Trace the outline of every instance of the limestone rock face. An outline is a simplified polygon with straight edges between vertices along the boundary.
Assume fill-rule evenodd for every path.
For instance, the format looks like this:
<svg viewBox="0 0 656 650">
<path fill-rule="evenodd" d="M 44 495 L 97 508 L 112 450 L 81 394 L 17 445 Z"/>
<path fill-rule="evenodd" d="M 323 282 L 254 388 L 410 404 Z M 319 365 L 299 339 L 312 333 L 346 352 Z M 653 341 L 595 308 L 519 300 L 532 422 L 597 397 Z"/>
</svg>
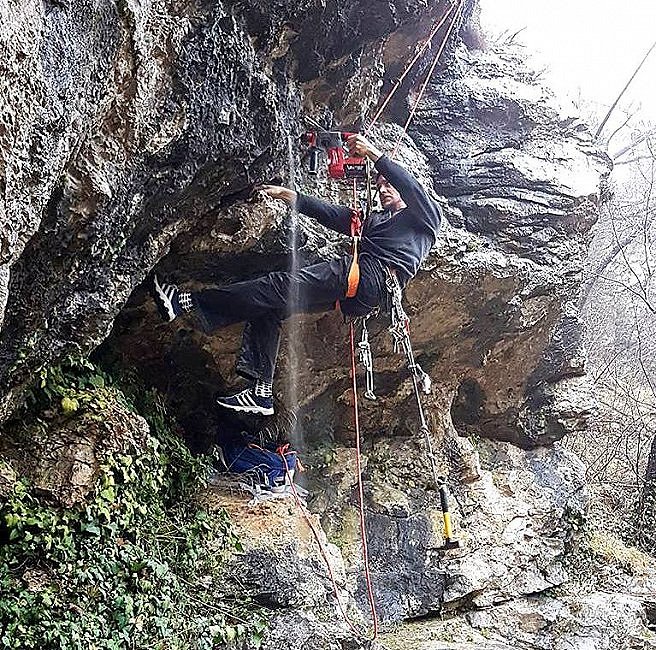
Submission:
<svg viewBox="0 0 656 650">
<path fill-rule="evenodd" d="M 99 359 L 134 368 L 147 383 L 162 390 L 190 445 L 202 451 L 234 431 L 285 428 L 307 460 L 311 507 L 337 568 L 339 590 L 356 621 L 368 624 L 356 508 L 353 407 L 348 370 L 348 331 L 337 313 L 306 316 L 286 323 L 276 382 L 277 420 L 255 421 L 216 412 L 214 394 L 237 387 L 233 366 L 242 330 L 237 325 L 209 336 L 190 318 L 163 325 L 147 295 L 146 277 L 154 270 L 191 291 L 288 267 L 294 232 L 299 264 L 344 254 L 343 241 L 306 217 L 296 216 L 252 190 L 256 184 L 278 177 L 307 193 L 348 202 L 348 188 L 307 174 L 301 137 L 306 115 L 328 126 L 344 125 L 368 114 L 445 4 L 421 0 L 260 2 L 154 0 L 41 2 L 33 0 L 0 10 L 0 37 L 8 50 L 0 83 L 0 163 L 3 197 L 0 206 L 0 421 L 8 418 L 40 367 L 96 348 Z M 374 588 L 384 624 L 443 613 L 457 616 L 461 635 L 451 641 L 426 638 L 416 648 L 507 648 L 519 643 L 564 650 L 539 632 L 557 620 L 570 620 L 583 650 L 586 626 L 597 626 L 600 645 L 613 637 L 616 621 L 643 616 L 644 606 L 617 593 L 607 627 L 592 620 L 598 595 L 568 601 L 540 595 L 568 584 L 567 556 L 586 505 L 581 463 L 556 445 L 569 432 L 585 428 L 592 409 L 575 301 L 588 239 L 609 164 L 575 116 L 562 110 L 517 49 L 467 49 L 481 42 L 469 20 L 476 4 L 469 1 L 408 134 L 393 123 L 378 124 L 370 136 L 388 152 L 399 139 L 398 157 L 428 188 L 444 208 L 445 220 L 434 250 L 404 295 L 417 360 L 434 381 L 425 402 L 438 472 L 448 477 L 458 550 L 443 551 L 442 518 L 404 360 L 392 347 L 384 315 L 370 320 L 377 401 L 360 403 L 365 511 Z M 368 648 L 340 619 L 316 546 L 300 516 L 287 501 L 251 511 L 241 501 L 213 495 L 212 507 L 228 508 L 239 526 L 247 552 L 235 560 L 261 602 L 274 612 L 265 648 Z M 94 477 L 84 470 L 95 447 L 64 428 L 57 434 L 61 457 L 38 447 L 44 489 L 67 505 L 80 502 Z M 404 114 L 417 91 L 427 60 L 410 76 L 390 114 Z M 0 493 L 17 478 L 0 465 Z M 492 639 L 489 628 L 506 630 Z"/>
<path fill-rule="evenodd" d="M 385 618 L 392 620 L 413 618 L 442 610 L 456 610 L 464 604 L 484 607 L 548 589 L 567 581 L 568 577 L 562 565 L 570 535 L 570 522 L 582 518 L 585 501 L 581 463 L 576 458 L 561 451 L 541 449 L 526 453 L 507 443 L 484 443 L 479 450 L 481 460 L 477 480 L 465 483 L 452 481 L 452 518 L 461 549 L 444 550 L 442 514 L 438 495 L 428 488 L 430 475 L 421 447 L 409 439 L 380 440 L 374 442 L 366 457 L 365 481 L 370 555 L 372 559 L 376 599 Z M 336 540 L 349 564 L 352 588 L 359 596 L 363 608 L 366 604 L 357 511 L 353 493 L 354 463 L 342 449 L 325 481 L 328 486 L 313 502 L 313 507 L 323 512 L 322 521 L 329 537 Z"/>
<path fill-rule="evenodd" d="M 443 622 L 414 623 L 383 635 L 380 645 L 386 650 L 488 650 L 510 650 L 521 647 L 555 650 L 610 650 L 618 647 L 648 650 L 656 647 L 656 635 L 649 629 L 650 623 L 645 613 L 644 596 L 638 592 L 622 594 L 596 591 L 588 594 L 569 595 L 558 598 L 534 597 L 516 600 Z"/>
<path fill-rule="evenodd" d="M 499 626 L 505 630 L 513 630 L 512 620 L 516 631 L 510 638 L 515 643 L 531 643 L 539 647 L 550 647 L 556 650 L 571 648 L 578 650 L 610 650 L 617 647 L 635 647 L 648 649 L 656 647 L 656 638 L 648 631 L 644 605 L 641 598 L 633 594 L 595 592 L 580 597 L 572 596 L 562 600 L 546 598 L 538 600 L 532 599 L 504 605 L 491 612 L 477 612 L 469 618 L 475 628 L 491 630 Z"/>
<path fill-rule="evenodd" d="M 239 576 L 241 584 L 247 588 L 257 603 L 271 609 L 272 617 L 263 648 L 308 648 L 313 650 L 340 649 L 346 645 L 353 650 L 366 647 L 367 643 L 359 643 L 342 617 L 331 580 L 319 546 L 310 526 L 316 531 L 336 581 L 338 598 L 353 624 L 366 632 L 366 624 L 345 584 L 344 560 L 338 549 L 327 540 L 316 515 L 309 515 L 309 522 L 291 498 L 250 505 L 247 497 L 210 489 L 205 498 L 211 509 L 220 508 L 228 511 L 244 548 L 230 570 Z"/>
<path fill-rule="evenodd" d="M 488 276 L 500 267 L 523 266 L 509 273 L 520 282 L 513 297 L 495 293 L 497 318 L 504 333 L 495 341 L 494 327 L 486 326 L 487 350 L 481 350 L 481 370 L 471 370 L 459 393 L 458 416 L 463 427 L 473 425 L 492 435 L 524 445 L 548 443 L 584 426 L 590 407 L 581 378 L 586 353 L 581 349 L 580 328 L 575 303 L 583 262 L 603 178 L 610 168 L 608 158 L 594 147 L 585 125 L 557 103 L 536 74 L 522 64 L 527 53 L 519 47 L 501 52 L 458 49 L 448 73 L 434 79 L 410 133 L 428 159 L 436 191 L 448 198 L 449 205 L 460 210 L 450 221 L 485 241 L 475 257 Z M 522 401 L 501 397 L 495 370 L 508 363 L 509 348 L 522 348 L 521 357 L 507 365 L 531 364 L 522 387 Z M 508 335 L 527 340 L 521 331 L 530 332 L 531 343 L 508 345 Z M 542 332 L 549 332 L 543 344 L 534 345 Z M 430 137 L 435 131 L 444 135 L 438 139 Z M 539 358 L 529 359 L 540 347 Z M 466 270 L 468 256 L 461 261 Z"/>
<path fill-rule="evenodd" d="M 2 9 L 2 41 L 7 51 L 0 88 L 3 106 L 0 145 L 3 195 L 0 220 L 0 419 L 6 418 L 34 369 L 73 351 L 89 351 L 105 338 L 123 304 L 181 234 L 198 225 L 207 230 L 225 206 L 238 199 L 243 191 L 275 175 L 287 157 L 289 139 L 296 141 L 302 129 L 301 100 L 322 96 L 318 77 L 331 88 L 330 100 L 340 107 L 354 91 L 347 82 L 356 74 L 366 46 L 404 24 L 416 23 L 427 10 L 424 0 L 400 0 L 386 4 L 338 2 L 328 7 L 317 0 L 277 3 L 274 11 L 267 4 L 202 1 L 190 4 L 169 0 L 115 2 L 82 0 L 42 3 L 35 0 Z"/>
<path fill-rule="evenodd" d="M 348 104 L 349 85 L 364 57 L 374 57 L 376 39 L 395 30 L 406 34 L 425 8 L 422 2 L 397 2 L 394 7 L 334 6 L 328 19 L 317 3 L 283 4 L 271 13 L 255 2 L 236 6 L 200 2 L 193 11 L 159 0 L 144 5 L 79 3 L 51 7 L 32 2 L 6 17 L 32 42 L 31 51 L 22 53 L 20 31 L 7 36 L 15 82 L 2 89 L 8 105 L 6 134 L 16 133 L 17 124 L 35 124 L 2 147 L 6 182 L 0 279 L 0 305 L 8 304 L 0 333 L 0 375 L 4 393 L 0 416 L 6 418 L 35 368 L 71 352 L 89 350 L 106 337 L 118 312 L 140 283 L 166 253 L 161 269 L 202 283 L 223 282 L 281 266 L 288 250 L 282 223 L 242 205 L 253 184 L 286 169 L 288 159 L 305 153 L 296 143 L 304 101 Z M 552 441 L 585 425 L 588 409 L 580 379 L 583 363 L 572 299 L 600 184 L 608 166 L 576 119 L 562 114 L 517 53 L 471 52 L 460 46 L 431 84 L 410 131 L 416 144 L 404 139 L 399 159 L 435 184 L 436 191 L 448 199 L 447 216 L 456 229 L 446 229 L 427 269 L 407 294 L 417 340 L 430 371 L 450 374 L 445 401 L 458 395 L 458 426 L 528 446 Z M 310 262 L 335 252 L 330 236 L 316 236 L 317 226 L 302 227 L 301 258 Z M 500 386 L 494 372 L 505 364 L 520 365 L 510 386 Z M 372 134 L 389 147 L 399 132 L 385 126 Z M 326 186 L 296 175 L 305 190 L 326 193 Z M 396 32 L 388 47 L 402 54 Z M 422 318 L 429 318 L 432 332 L 424 336 Z M 251 224 L 263 224 L 246 237 L 249 214 Z M 321 13 L 323 28 L 318 42 L 316 23 Z M 375 78 L 360 84 L 374 89 Z M 320 88 L 329 81 L 329 97 Z M 415 26 L 415 39 L 426 28 Z"/>
<path fill-rule="evenodd" d="M 104 406 L 102 416 L 92 412 L 69 418 L 60 418 L 47 424 L 42 421 L 23 431 L 19 425 L 3 431 L 0 441 L 0 496 L 7 496 L 17 476 L 25 477 L 36 490 L 54 503 L 65 508 L 72 508 L 85 503 L 86 499 L 95 488 L 100 465 L 112 454 L 130 453 L 135 449 L 142 449 L 149 427 L 143 418 L 114 403 L 108 403 Z"/>
</svg>

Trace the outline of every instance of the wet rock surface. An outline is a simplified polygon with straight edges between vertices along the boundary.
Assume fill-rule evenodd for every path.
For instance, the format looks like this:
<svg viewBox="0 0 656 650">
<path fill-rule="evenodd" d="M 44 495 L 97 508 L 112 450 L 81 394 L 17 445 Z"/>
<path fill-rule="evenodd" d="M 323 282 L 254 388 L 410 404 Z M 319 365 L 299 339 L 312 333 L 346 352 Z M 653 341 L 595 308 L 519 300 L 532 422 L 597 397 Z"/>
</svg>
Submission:
<svg viewBox="0 0 656 650">
<path fill-rule="evenodd" d="M 0 421 L 9 416 L 40 367 L 96 348 L 102 362 L 132 368 L 164 394 L 191 447 L 202 452 L 233 432 L 283 428 L 307 459 L 310 505 L 338 568 L 340 590 L 356 620 L 368 622 L 355 493 L 354 428 L 348 371 L 348 331 L 337 313 L 307 316 L 286 323 L 276 383 L 277 420 L 268 421 L 223 414 L 212 404 L 216 395 L 239 387 L 233 366 L 242 331 L 238 325 L 208 336 L 191 317 L 163 325 L 147 293 L 147 276 L 154 270 L 191 291 L 289 267 L 291 214 L 265 197 L 250 192 L 255 184 L 278 176 L 309 193 L 348 202 L 347 190 L 306 174 L 300 140 L 306 114 L 328 125 L 355 121 L 369 110 L 445 3 L 403 0 L 388 3 L 262 2 L 31 2 L 4 11 L 1 35 L 8 53 L 0 94 L 8 109 L 0 119 L 0 163 L 4 193 L 0 208 Z M 594 591 L 580 598 L 550 593 L 573 579 L 565 561 L 586 504 L 581 465 L 553 444 L 569 432 L 584 429 L 592 409 L 575 301 L 586 247 L 609 166 L 575 116 L 561 110 L 517 49 L 471 49 L 476 30 L 470 25 L 455 36 L 406 137 L 394 124 L 380 124 L 371 135 L 387 151 L 400 136 L 399 160 L 415 173 L 444 206 L 446 219 L 434 250 L 404 295 L 417 359 L 433 379 L 433 391 L 425 400 L 439 472 L 449 477 L 455 530 L 462 548 L 443 551 L 442 519 L 403 358 L 393 351 L 384 316 L 371 321 L 377 401 L 361 403 L 365 501 L 374 589 L 385 626 L 420 617 L 452 616 L 444 627 L 429 621 L 416 638 L 386 638 L 371 648 L 469 649 L 603 647 L 623 624 L 637 644 L 647 634 L 644 603 L 617 584 L 607 602 Z M 365 648 L 340 619 L 315 543 L 291 502 L 248 509 L 243 499 L 214 495 L 212 507 L 228 509 L 239 528 L 247 551 L 236 560 L 260 602 L 273 612 L 265 648 Z M 78 504 L 90 487 L 103 429 L 94 421 L 84 437 L 62 425 L 55 443 L 38 440 L 34 447 L 39 485 L 64 504 Z M 344 251 L 344 241 L 301 215 L 296 229 L 301 264 L 330 258 Z M 420 73 L 410 77 L 391 113 L 404 114 Z M 0 495 L 16 481 L 14 470 L 0 464 Z M 562 621 L 571 626 L 573 646 L 559 640 Z M 124 425 L 138 433 L 144 423 L 125 416 Z"/>
<path fill-rule="evenodd" d="M 430 472 L 421 446 L 408 439 L 382 440 L 375 441 L 367 451 L 364 486 L 367 497 L 367 525 L 376 596 L 383 618 L 390 620 L 415 618 L 439 611 L 454 611 L 464 605 L 487 606 L 551 588 L 569 580 L 562 563 L 572 534 L 571 522 L 583 517 L 585 502 L 582 467 L 575 457 L 556 450 L 524 452 L 506 443 L 479 442 L 478 479 L 468 482 L 451 482 L 453 520 L 460 548 L 446 550 L 439 497 L 430 484 Z M 338 460 L 327 476 L 329 488 L 317 493 L 311 506 L 322 514 L 322 523 L 330 538 L 336 540 L 351 569 L 350 578 L 363 607 L 366 594 L 362 580 L 363 571 L 354 480 L 354 460 L 347 450 L 338 450 Z"/>
<path fill-rule="evenodd" d="M 76 1 L 68 3 L 29 3 L 5 11 L 2 36 L 9 54 L 1 92 L 6 105 L 0 147 L 5 188 L 0 233 L 0 305 L 9 300 L 0 332 L 0 384 L 4 390 L 0 418 L 6 418 L 34 368 L 56 360 L 72 350 L 89 351 L 105 338 L 123 304 L 180 235 L 195 227 L 206 231 L 222 217 L 222 209 L 247 195 L 253 184 L 273 177 L 287 160 L 288 142 L 302 134 L 301 100 L 312 101 L 312 88 L 302 93 L 299 85 L 330 71 L 336 77 L 351 79 L 367 46 L 403 24 L 416 23 L 426 10 L 425 2 L 402 1 L 389 3 L 373 22 L 352 18 L 369 14 L 366 3 L 325 5 L 317 1 L 279 3 L 274 12 L 256 3 L 199 2 L 189 5 L 172 0 L 154 0 L 145 4 Z M 330 97 L 339 106 L 347 89 L 336 87 Z M 317 46 L 308 46 L 319 34 L 324 40 Z"/>
</svg>

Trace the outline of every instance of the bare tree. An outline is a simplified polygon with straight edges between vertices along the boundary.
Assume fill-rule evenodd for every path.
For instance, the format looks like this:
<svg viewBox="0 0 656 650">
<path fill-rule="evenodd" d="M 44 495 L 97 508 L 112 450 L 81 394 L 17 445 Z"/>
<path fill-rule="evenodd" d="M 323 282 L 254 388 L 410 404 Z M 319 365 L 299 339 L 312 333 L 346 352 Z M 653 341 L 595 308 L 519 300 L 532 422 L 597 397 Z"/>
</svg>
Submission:
<svg viewBox="0 0 656 650">
<path fill-rule="evenodd" d="M 638 519 L 636 527 L 636 536 L 638 545 L 644 550 L 656 556 L 656 437 L 653 437 L 646 467 L 645 472 L 643 489 L 641 495 L 638 510 Z"/>
<path fill-rule="evenodd" d="M 635 112 L 616 112 L 614 125 L 609 123 L 609 110 L 601 126 L 607 123 L 614 129 L 607 142 L 616 141 L 614 158 L 627 163 L 614 169 L 610 197 L 603 206 L 590 252 L 581 294 L 581 310 L 587 325 L 587 341 L 598 412 L 592 436 L 578 436 L 566 442 L 584 460 L 597 514 L 606 527 L 618 526 L 616 532 L 650 552 L 656 552 L 656 376 L 656 306 L 653 247 L 656 231 L 655 183 L 656 179 L 656 150 L 652 143 L 656 129 L 653 125 L 637 122 Z M 616 512 L 622 512 L 626 516 L 618 518 Z"/>
<path fill-rule="evenodd" d="M 595 139 L 599 138 L 604 128 L 621 99 L 653 50 L 656 46 L 656 40 L 651 46 L 641 61 L 633 72 L 631 76 L 616 98 L 601 122 L 595 134 Z"/>
</svg>

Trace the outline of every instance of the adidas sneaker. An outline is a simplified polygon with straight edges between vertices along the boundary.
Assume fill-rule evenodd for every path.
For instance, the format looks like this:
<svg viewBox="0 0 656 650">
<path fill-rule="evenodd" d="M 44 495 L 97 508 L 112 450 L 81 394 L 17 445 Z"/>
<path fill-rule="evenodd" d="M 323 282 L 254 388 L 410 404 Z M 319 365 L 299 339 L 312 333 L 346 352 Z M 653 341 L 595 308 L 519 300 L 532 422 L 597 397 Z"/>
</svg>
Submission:
<svg viewBox="0 0 656 650">
<path fill-rule="evenodd" d="M 217 403 L 219 406 L 236 411 L 264 415 L 273 415 L 274 413 L 272 397 L 257 396 L 252 388 L 248 388 L 232 396 L 218 398 Z"/>
<path fill-rule="evenodd" d="M 152 290 L 152 294 L 161 317 L 168 322 L 172 321 L 183 312 L 179 297 L 179 291 L 176 285 L 160 283 L 156 274 L 153 280 Z"/>
</svg>

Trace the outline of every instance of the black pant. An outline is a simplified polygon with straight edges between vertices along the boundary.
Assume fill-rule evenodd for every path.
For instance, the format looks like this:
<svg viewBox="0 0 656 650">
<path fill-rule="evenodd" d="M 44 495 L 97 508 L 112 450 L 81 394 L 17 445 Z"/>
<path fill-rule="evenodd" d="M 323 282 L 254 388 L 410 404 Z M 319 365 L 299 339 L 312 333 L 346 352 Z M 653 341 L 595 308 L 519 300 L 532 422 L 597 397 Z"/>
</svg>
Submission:
<svg viewBox="0 0 656 650">
<path fill-rule="evenodd" d="M 381 288 L 384 284 L 383 267 L 374 260 L 362 256 L 360 262 L 360 281 L 356 297 L 350 299 L 346 298 L 347 281 L 351 258 L 346 256 L 336 260 L 316 264 L 291 272 L 274 272 L 256 279 L 232 284 L 222 288 L 209 289 L 192 294 L 192 300 L 208 332 L 239 322 L 246 321 L 236 370 L 239 374 L 252 380 L 272 381 L 279 347 L 281 325 L 282 321 L 295 313 L 312 313 L 333 310 L 338 299 L 342 313 L 354 316 L 364 315 L 379 305 L 381 298 Z"/>
</svg>

